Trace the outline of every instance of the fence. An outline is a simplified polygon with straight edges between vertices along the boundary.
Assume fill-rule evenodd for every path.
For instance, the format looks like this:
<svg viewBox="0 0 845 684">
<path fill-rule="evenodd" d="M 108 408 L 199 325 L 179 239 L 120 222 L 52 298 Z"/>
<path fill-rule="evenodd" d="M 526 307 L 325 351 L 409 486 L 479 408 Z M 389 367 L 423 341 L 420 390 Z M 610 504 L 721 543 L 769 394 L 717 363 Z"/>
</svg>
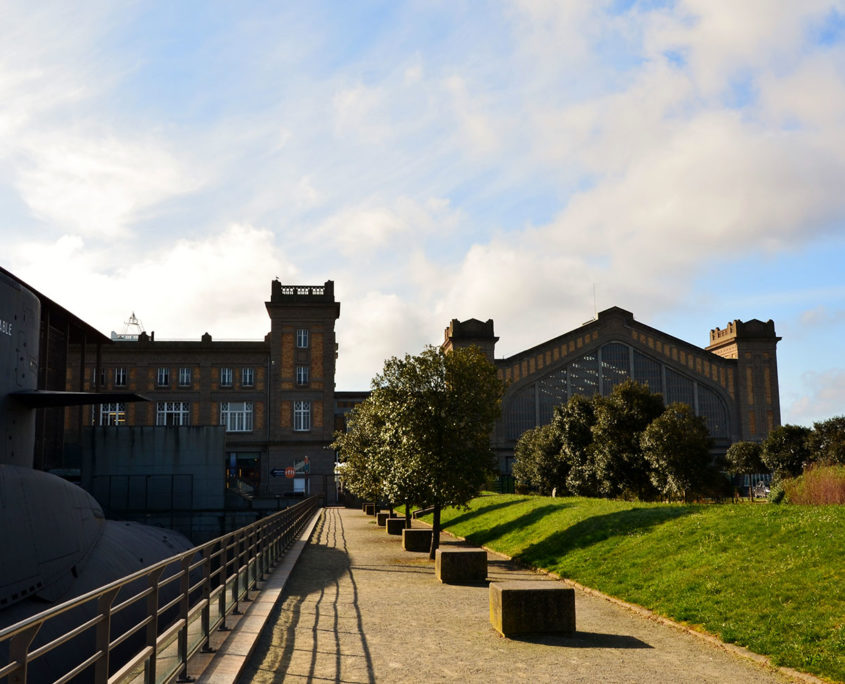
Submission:
<svg viewBox="0 0 845 684">
<path fill-rule="evenodd" d="M 187 661 L 203 648 L 208 649 L 209 636 L 216 628 L 225 629 L 226 616 L 239 611 L 239 604 L 276 563 L 319 507 L 319 498 L 311 497 L 291 507 L 54 607 L 0 631 L 0 682 L 16 683 L 52 681 L 60 684 L 76 678 L 101 684 L 158 684 L 187 676 Z"/>
</svg>

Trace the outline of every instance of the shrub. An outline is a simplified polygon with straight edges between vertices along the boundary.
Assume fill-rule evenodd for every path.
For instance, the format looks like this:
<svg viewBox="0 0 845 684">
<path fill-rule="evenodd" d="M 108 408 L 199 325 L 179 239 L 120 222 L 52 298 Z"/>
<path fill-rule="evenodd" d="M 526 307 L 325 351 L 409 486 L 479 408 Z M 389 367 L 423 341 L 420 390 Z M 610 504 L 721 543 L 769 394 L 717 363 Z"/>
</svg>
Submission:
<svg viewBox="0 0 845 684">
<path fill-rule="evenodd" d="M 772 482 L 768 496 L 768 503 L 779 504 L 784 502 L 786 492 L 785 490 L 783 480 L 776 480 Z"/>
<path fill-rule="evenodd" d="M 782 482 L 789 503 L 810 505 L 845 504 L 845 465 L 834 465 L 832 466 L 811 466 L 801 476 Z"/>
</svg>

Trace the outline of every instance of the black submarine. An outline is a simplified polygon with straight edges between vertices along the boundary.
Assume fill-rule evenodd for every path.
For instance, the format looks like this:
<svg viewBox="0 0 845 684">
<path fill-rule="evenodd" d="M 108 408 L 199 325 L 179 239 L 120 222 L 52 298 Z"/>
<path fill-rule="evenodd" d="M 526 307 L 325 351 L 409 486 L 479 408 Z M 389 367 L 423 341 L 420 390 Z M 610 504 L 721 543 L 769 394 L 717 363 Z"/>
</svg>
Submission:
<svg viewBox="0 0 845 684">
<path fill-rule="evenodd" d="M 42 317 L 42 299 L 55 311 L 58 305 L 38 293 L 4 269 L 0 268 L 0 425 L 0 629 L 60 603 L 192 547 L 192 542 L 177 532 L 130 522 L 107 520 L 99 503 L 86 490 L 56 475 L 34 468 L 34 448 L 37 430 L 36 413 L 39 408 L 146 400 L 140 395 L 129 393 L 56 391 L 39 388 L 39 343 L 44 321 Z"/>
</svg>

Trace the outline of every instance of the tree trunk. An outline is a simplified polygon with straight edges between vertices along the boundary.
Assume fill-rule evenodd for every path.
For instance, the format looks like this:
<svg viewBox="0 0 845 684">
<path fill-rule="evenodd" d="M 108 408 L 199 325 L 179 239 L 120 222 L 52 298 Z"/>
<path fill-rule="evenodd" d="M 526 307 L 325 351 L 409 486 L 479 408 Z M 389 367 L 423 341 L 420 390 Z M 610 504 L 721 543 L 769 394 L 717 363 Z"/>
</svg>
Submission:
<svg viewBox="0 0 845 684">
<path fill-rule="evenodd" d="M 439 540 L 441 523 L 440 518 L 441 508 L 439 504 L 435 504 L 434 507 L 432 525 L 432 538 L 429 557 L 431 560 L 435 560 L 436 551 L 439 546 Z"/>
<path fill-rule="evenodd" d="M 411 504 L 407 499 L 404 503 L 405 509 L 405 527 L 410 529 L 411 525 L 411 510 L 410 512 Z"/>
</svg>

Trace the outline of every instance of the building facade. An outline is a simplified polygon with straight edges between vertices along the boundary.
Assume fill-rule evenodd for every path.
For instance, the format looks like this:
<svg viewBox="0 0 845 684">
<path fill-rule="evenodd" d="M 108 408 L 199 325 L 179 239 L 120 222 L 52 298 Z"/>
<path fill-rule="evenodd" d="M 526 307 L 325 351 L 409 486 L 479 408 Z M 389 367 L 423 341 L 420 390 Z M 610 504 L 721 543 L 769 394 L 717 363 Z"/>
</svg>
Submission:
<svg viewBox="0 0 845 684">
<path fill-rule="evenodd" d="M 667 403 L 679 401 L 689 404 L 706 422 L 714 441 L 714 449 L 724 452 L 731 443 L 742 440 L 761 441 L 780 421 L 776 347 L 778 340 L 773 321 L 733 321 L 724 329 L 716 328 L 710 331 L 710 344 L 703 349 L 636 321 L 630 312 L 614 307 L 599 313 L 595 319 L 574 330 L 507 358 L 494 360 L 500 378 L 506 382 L 502 416 L 496 427 L 492 441 L 503 473 L 509 474 L 515 443 L 526 429 L 551 422 L 554 408 L 576 394 L 588 396 L 609 394 L 615 385 L 629 379 L 645 384 L 653 391 L 661 393 Z M 462 322 L 453 320 L 445 331 L 443 347 L 447 349 L 476 344 L 493 360 L 495 343 L 492 320 L 485 322 L 472 319 Z"/>
<path fill-rule="evenodd" d="M 262 341 L 215 341 L 207 332 L 197 341 L 156 340 L 154 334 L 114 335 L 114 343 L 89 350 L 77 349 L 67 370 L 67 388 L 91 390 L 125 390 L 141 394 L 150 401 L 133 404 L 116 403 L 66 409 L 65 442 L 70 448 L 82 441 L 84 429 L 90 426 L 115 427 L 224 426 L 225 450 L 219 467 L 225 468 L 229 485 L 251 498 L 302 496 L 311 493 L 334 497 L 334 453 L 328 449 L 334 430 L 334 385 L 337 348 L 334 326 L 340 312 L 332 280 L 321 286 L 282 285 L 278 280 L 272 282 L 270 299 L 265 303 L 271 330 Z"/>
</svg>

